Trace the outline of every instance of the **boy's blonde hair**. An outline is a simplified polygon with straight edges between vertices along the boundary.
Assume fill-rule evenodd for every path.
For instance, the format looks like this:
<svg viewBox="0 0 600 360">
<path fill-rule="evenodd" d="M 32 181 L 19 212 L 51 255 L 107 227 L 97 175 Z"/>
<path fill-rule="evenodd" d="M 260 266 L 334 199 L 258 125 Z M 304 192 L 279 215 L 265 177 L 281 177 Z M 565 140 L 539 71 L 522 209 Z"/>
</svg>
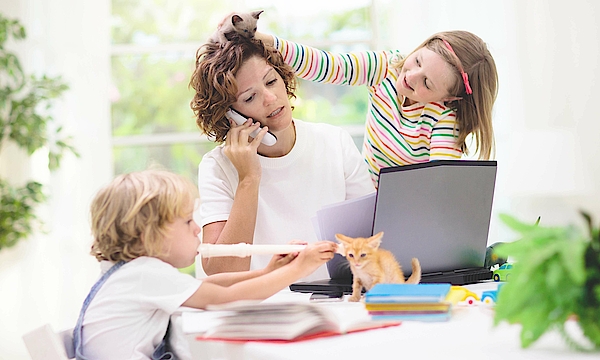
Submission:
<svg viewBox="0 0 600 360">
<path fill-rule="evenodd" d="M 459 132 L 457 142 L 464 154 L 469 155 L 469 150 L 465 140 L 471 133 L 475 138 L 475 152 L 479 154 L 479 159 L 488 159 L 492 157 L 494 150 L 494 137 L 492 125 L 492 111 L 498 92 L 498 76 L 495 62 L 485 42 L 473 33 L 458 30 L 437 33 L 428 38 L 419 46 L 413 52 L 425 47 L 441 56 L 444 60 L 456 69 L 453 73 L 454 80 L 453 85 L 448 91 L 451 96 L 459 97 L 460 99 L 447 102 L 447 106 L 455 110 Z M 467 74 L 473 94 L 467 94 L 460 72 L 456 57 L 460 60 L 462 67 Z M 392 65 L 400 70 L 404 64 L 404 58 Z M 450 44 L 456 56 L 452 54 L 444 44 L 444 40 Z"/>
<path fill-rule="evenodd" d="M 94 239 L 91 252 L 99 261 L 105 260 L 116 261 L 129 261 L 141 256 L 156 256 L 163 253 L 163 240 L 170 224 L 178 217 L 188 216 L 194 205 L 194 201 L 198 198 L 198 189 L 188 178 L 163 170 L 146 170 L 139 172 L 135 172 L 118 176 L 113 181 L 98 192 L 91 204 L 91 228 Z"/>
</svg>

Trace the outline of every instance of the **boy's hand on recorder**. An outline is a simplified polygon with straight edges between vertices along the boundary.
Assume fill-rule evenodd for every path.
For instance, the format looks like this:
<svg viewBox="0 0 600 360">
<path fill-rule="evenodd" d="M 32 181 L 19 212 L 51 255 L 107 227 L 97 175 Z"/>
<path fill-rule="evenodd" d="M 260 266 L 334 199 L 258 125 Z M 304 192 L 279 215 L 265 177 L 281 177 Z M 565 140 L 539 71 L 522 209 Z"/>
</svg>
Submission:
<svg viewBox="0 0 600 360">
<path fill-rule="evenodd" d="M 317 269 L 317 268 L 333 258 L 337 247 L 336 243 L 329 241 L 319 241 L 308 245 L 303 251 L 301 251 L 292 263 L 296 266 L 302 277 L 308 276 Z"/>
<path fill-rule="evenodd" d="M 267 273 L 286 265 L 296 258 L 299 254 L 297 251 L 296 253 L 282 254 L 273 256 L 269 263 L 265 268 L 265 273 Z M 293 240 L 288 243 L 294 245 L 306 245 L 307 242 L 297 240 Z"/>
</svg>

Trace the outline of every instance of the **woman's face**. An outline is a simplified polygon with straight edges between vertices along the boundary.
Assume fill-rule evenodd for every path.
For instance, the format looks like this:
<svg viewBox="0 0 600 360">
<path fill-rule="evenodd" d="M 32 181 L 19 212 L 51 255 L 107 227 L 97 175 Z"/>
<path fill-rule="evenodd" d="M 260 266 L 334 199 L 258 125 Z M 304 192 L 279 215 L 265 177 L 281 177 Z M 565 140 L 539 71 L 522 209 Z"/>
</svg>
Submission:
<svg viewBox="0 0 600 360">
<path fill-rule="evenodd" d="M 454 98 L 448 94 L 448 90 L 456 79 L 453 75 L 451 66 L 438 54 L 424 47 L 414 52 L 406 58 L 404 64 L 396 82 L 397 93 L 406 97 L 414 102 L 425 103 L 451 100 Z"/>
<path fill-rule="evenodd" d="M 282 78 L 272 66 L 267 63 L 265 59 L 258 57 L 252 57 L 241 66 L 236 75 L 238 90 L 236 103 L 232 104 L 232 108 L 256 121 L 260 122 L 262 126 L 268 126 L 269 130 L 274 133 L 280 132 L 289 127 L 292 123 L 292 110 L 287 93 L 285 84 Z"/>
</svg>

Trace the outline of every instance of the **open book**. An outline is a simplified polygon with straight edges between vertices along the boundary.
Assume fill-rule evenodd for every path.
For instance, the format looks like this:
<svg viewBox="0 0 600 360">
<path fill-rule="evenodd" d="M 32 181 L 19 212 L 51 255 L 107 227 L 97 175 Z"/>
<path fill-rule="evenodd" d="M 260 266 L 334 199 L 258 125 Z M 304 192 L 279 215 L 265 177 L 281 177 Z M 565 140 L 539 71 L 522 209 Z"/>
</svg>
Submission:
<svg viewBox="0 0 600 360">
<path fill-rule="evenodd" d="M 209 311 L 184 313 L 184 324 L 187 324 L 187 333 L 190 324 L 203 322 L 207 317 L 211 317 L 212 325 L 206 328 L 196 339 L 201 340 L 256 341 L 295 341 L 311 339 L 317 337 L 337 335 L 370 329 L 398 325 L 399 321 L 373 321 L 365 309 L 363 304 L 355 303 L 318 304 L 306 303 L 258 303 L 245 301 L 210 307 Z"/>
</svg>

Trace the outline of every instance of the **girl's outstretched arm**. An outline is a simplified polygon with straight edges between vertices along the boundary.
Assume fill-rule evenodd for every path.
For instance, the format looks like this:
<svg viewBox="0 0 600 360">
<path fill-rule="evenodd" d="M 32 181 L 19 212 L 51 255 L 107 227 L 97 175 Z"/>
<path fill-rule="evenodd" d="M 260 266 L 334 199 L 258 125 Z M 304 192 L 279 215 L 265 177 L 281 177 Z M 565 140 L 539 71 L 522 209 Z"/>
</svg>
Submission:
<svg viewBox="0 0 600 360">
<path fill-rule="evenodd" d="M 298 77 L 308 80 L 339 85 L 349 85 L 353 86 L 364 85 L 371 86 L 381 83 L 386 76 L 390 57 L 395 56 L 396 52 L 388 51 L 360 51 L 345 53 L 334 53 L 318 49 L 257 32 L 255 37 L 275 47 L 282 54 L 284 61 L 292 67 Z"/>
</svg>

